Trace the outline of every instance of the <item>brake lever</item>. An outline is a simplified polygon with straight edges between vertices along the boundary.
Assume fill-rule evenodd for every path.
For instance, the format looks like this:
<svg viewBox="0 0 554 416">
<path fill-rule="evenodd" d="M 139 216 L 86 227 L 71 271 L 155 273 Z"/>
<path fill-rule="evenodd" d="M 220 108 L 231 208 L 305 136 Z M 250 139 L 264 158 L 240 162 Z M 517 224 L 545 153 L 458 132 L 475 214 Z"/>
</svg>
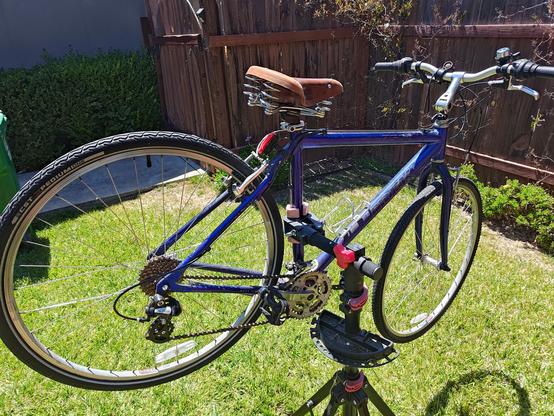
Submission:
<svg viewBox="0 0 554 416">
<path fill-rule="evenodd" d="M 540 97 L 540 93 L 524 85 L 512 85 L 510 81 L 510 83 L 508 86 L 508 90 L 511 91 L 520 91 L 525 93 L 531 96 L 537 101 Z"/>
<path fill-rule="evenodd" d="M 403 82 L 401 86 L 403 88 L 408 85 L 413 84 L 423 84 L 423 80 L 422 80 L 419 78 L 412 78 L 408 80 Z"/>
<path fill-rule="evenodd" d="M 488 85 L 492 87 L 496 87 L 505 88 L 509 91 L 519 91 L 527 94 L 531 96 L 537 101 L 540 97 L 540 93 L 535 90 L 531 89 L 531 88 L 524 85 L 512 85 L 512 79 L 510 76 L 510 80 L 507 82 L 505 79 L 488 81 Z"/>
</svg>

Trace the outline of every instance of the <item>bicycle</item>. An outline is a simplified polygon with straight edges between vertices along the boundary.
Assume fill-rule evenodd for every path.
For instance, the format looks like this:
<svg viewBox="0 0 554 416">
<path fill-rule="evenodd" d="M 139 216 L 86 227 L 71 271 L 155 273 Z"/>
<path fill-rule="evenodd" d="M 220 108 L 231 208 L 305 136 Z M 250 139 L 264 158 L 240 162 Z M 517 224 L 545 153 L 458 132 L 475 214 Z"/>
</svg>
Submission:
<svg viewBox="0 0 554 416">
<path fill-rule="evenodd" d="M 409 342 L 423 335 L 440 319 L 456 297 L 472 265 L 481 233 L 481 199 L 475 184 L 456 173 L 452 174 L 444 161 L 450 110 L 460 84 L 472 84 L 491 78 L 490 85 L 523 91 L 536 97 L 537 93 L 526 87 L 513 85 L 513 80 L 533 76 L 554 77 L 554 67 L 539 66 L 504 49 L 497 51 L 497 65 L 476 73 L 460 72 L 407 58 L 375 64 L 375 69 L 412 75 L 407 84 L 433 82 L 450 84 L 437 102 L 433 126 L 428 129 L 384 131 L 340 131 L 308 128 L 303 119 L 326 116 L 331 98 L 343 92 L 340 82 L 330 79 L 298 79 L 261 67 L 252 67 L 246 72 L 249 104 L 281 117 L 280 129 L 266 135 L 246 160 L 216 144 L 189 134 L 170 132 L 135 132 L 97 140 L 60 157 L 33 177 L 12 200 L 0 218 L 1 274 L 0 336 L 9 349 L 31 368 L 58 381 L 80 387 L 106 390 L 140 388 L 173 380 L 202 367 L 230 348 L 252 327 L 267 323 L 278 325 L 291 318 L 307 318 L 322 313 L 333 289 L 341 288 L 333 284 L 326 271 L 335 258 L 342 269 L 352 267 L 373 279 L 372 305 L 374 322 L 384 338 L 396 343 Z M 341 234 L 331 239 L 325 235 L 322 222 L 309 209 L 303 198 L 303 151 L 307 149 L 394 144 L 423 146 L 371 200 L 360 210 Z M 379 263 L 372 262 L 353 241 L 363 228 L 413 179 L 417 177 L 417 196 L 392 230 Z M 283 220 L 269 188 L 285 161 L 291 161 L 289 205 Z M 285 234 L 293 244 L 293 262 L 281 273 Z M 347 307 L 359 311 L 369 298 L 367 286 L 359 296 L 348 299 Z M 314 259 L 304 259 L 304 244 L 317 246 L 322 252 Z"/>
</svg>

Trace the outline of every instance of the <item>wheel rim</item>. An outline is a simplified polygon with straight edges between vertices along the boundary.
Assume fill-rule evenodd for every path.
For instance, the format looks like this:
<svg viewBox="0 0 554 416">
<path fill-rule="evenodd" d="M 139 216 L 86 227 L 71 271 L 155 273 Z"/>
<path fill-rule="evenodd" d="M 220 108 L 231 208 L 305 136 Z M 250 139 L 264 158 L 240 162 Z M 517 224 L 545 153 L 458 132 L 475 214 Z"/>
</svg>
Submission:
<svg viewBox="0 0 554 416">
<path fill-rule="evenodd" d="M 121 152 L 89 161 L 58 182 L 33 202 L 11 236 L 3 272 L 5 300 L 10 321 L 21 340 L 44 361 L 67 373 L 96 380 L 126 381 L 156 377 L 183 370 L 207 361 L 238 336 L 240 331 L 231 331 L 213 336 L 197 337 L 195 348 L 172 361 L 154 363 L 157 355 L 180 343 L 175 341 L 164 344 L 154 344 L 144 339 L 145 326 L 131 321 L 117 321 L 111 308 L 111 301 L 121 288 L 135 282 L 148 250 L 152 250 L 162 235 L 168 235 L 173 224 L 184 224 L 193 214 L 190 207 L 199 201 L 207 202 L 216 194 L 206 186 L 221 173 L 230 174 L 232 168 L 223 162 L 198 153 L 177 148 L 150 147 Z M 247 211 L 226 232 L 202 261 L 248 268 L 267 274 L 275 267 L 275 229 L 265 202 L 261 201 Z M 183 307 L 183 318 L 189 312 L 201 310 L 209 317 L 208 325 L 227 326 L 248 323 L 255 317 L 259 299 L 228 295 L 236 298 L 224 302 L 211 293 L 200 301 L 191 294 L 175 294 Z M 139 181 L 143 177 L 136 169 L 118 170 L 137 178 L 139 192 L 133 196 L 125 195 L 118 185 L 125 182 L 122 177 L 108 172 L 118 164 L 147 165 L 146 155 L 151 155 L 151 165 L 158 168 L 162 185 L 141 189 Z M 90 186 L 105 203 L 100 207 L 88 208 L 67 198 L 65 192 L 78 182 L 86 188 Z M 107 180 L 119 195 L 117 200 L 111 202 L 87 182 L 93 171 L 97 172 L 105 167 Z M 61 213 L 37 215 L 43 208 L 59 204 L 62 199 L 76 218 L 63 218 L 55 223 L 47 220 Z M 147 295 L 135 293 L 126 300 L 128 312 L 140 313 L 138 306 L 147 302 Z M 164 176 L 164 165 L 167 166 L 180 160 L 184 172 L 181 180 Z M 213 228 L 208 224 L 212 219 L 207 217 L 192 236 L 200 240 Z M 190 244 L 177 244 L 174 251 L 181 259 L 195 247 L 191 237 Z M 88 264 L 66 264 L 79 249 L 88 256 Z M 213 226 L 237 204 L 227 203 L 226 207 L 214 212 Z M 176 332 L 195 332 L 197 325 L 192 321 L 176 325 Z M 35 260 L 37 251 L 49 251 L 48 268 Z M 82 306 L 99 307 L 102 311 L 87 317 Z M 159 211 L 160 195 L 164 206 L 161 224 L 152 220 Z M 97 221 L 110 216 L 109 228 L 99 226 Z M 216 248 L 234 244 L 234 251 L 224 250 L 218 254 Z M 111 263 L 92 263 L 100 259 L 112 259 Z M 95 281 L 99 281 L 97 294 L 92 289 Z M 187 274 L 208 274 L 190 269 Z M 247 242 L 240 247 L 233 243 L 241 240 Z M 176 203 L 170 213 L 169 207 L 179 199 L 179 209 Z M 89 229 L 94 224 L 98 225 L 95 233 Z M 238 279 L 230 284 L 246 284 Z M 115 250 L 109 240 L 118 243 Z M 195 191 L 184 196 L 185 191 Z M 217 172 L 211 176 L 205 172 Z"/>
<path fill-rule="evenodd" d="M 422 214 L 422 241 L 423 255 L 428 257 L 420 260 L 416 254 L 415 215 L 412 219 L 401 238 L 389 263 L 383 290 L 382 315 L 386 326 L 392 335 L 399 338 L 409 337 L 421 332 L 434 323 L 444 312 L 454 298 L 468 271 L 480 230 L 479 207 L 477 198 L 470 188 L 460 181 L 454 192 L 448 243 L 450 272 L 436 269 L 432 260 L 440 260 L 440 242 L 439 231 L 441 196 L 436 196 L 427 201 L 417 214 Z"/>
</svg>

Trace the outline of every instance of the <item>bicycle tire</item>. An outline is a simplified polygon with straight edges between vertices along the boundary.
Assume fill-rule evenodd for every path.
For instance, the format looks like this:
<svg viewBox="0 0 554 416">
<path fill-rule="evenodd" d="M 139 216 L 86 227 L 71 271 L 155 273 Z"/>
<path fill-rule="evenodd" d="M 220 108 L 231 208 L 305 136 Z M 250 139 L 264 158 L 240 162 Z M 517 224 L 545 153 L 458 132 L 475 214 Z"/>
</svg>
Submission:
<svg viewBox="0 0 554 416">
<path fill-rule="evenodd" d="M 19 317 L 19 311 L 10 288 L 13 288 L 9 269 L 10 257 L 13 253 L 13 248 L 22 238 L 22 229 L 32 221 L 44 195 L 88 166 L 137 149 L 156 149 L 201 157 L 227 169 L 238 179 L 245 179 L 253 170 L 239 157 L 216 143 L 188 134 L 155 131 L 151 132 L 137 132 L 112 136 L 89 143 L 57 159 L 32 178 L 11 201 L 0 218 L 0 269 L 1 277 L 0 298 L 0 336 L 8 348 L 24 363 L 36 371 L 59 382 L 83 388 L 102 390 L 123 390 L 148 387 L 170 381 L 192 372 L 212 361 L 230 348 L 247 332 L 247 328 L 229 332 L 215 350 L 206 352 L 199 360 L 152 374 L 137 372 L 135 376 L 121 377 L 87 374 L 85 369 L 74 368 L 57 361 L 56 357 L 42 345 L 37 344 Z M 282 266 L 284 241 L 280 213 L 270 192 L 265 192 L 256 205 L 256 210 L 261 211 L 269 223 L 263 225 L 268 237 L 268 257 L 265 261 L 267 274 L 278 274 Z M 259 298 L 246 313 L 243 324 L 254 322 L 261 315 Z"/>
<path fill-rule="evenodd" d="M 471 205 L 471 214 L 470 221 L 463 225 L 471 224 L 471 232 L 468 239 L 468 243 L 462 256 L 459 270 L 453 270 L 449 272 L 436 270 L 438 276 L 454 276 L 452 281 L 447 290 L 438 293 L 439 303 L 431 302 L 429 310 L 419 304 L 416 311 L 406 311 L 406 325 L 415 325 L 407 329 L 398 329 L 395 320 L 399 321 L 403 319 L 390 316 L 397 312 L 401 315 L 403 305 L 410 293 L 404 294 L 405 290 L 399 290 L 397 298 L 402 296 L 392 311 L 388 304 L 393 304 L 394 296 L 392 288 L 386 289 L 389 282 L 406 274 L 398 272 L 393 276 L 394 271 L 391 265 L 398 251 L 412 249 L 411 256 L 415 251 L 415 237 L 411 234 L 414 221 L 418 215 L 423 216 L 423 225 L 430 221 L 425 216 L 430 209 L 423 209 L 433 201 L 441 200 L 442 183 L 436 182 L 429 185 L 419 193 L 397 223 L 387 241 L 381 260 L 381 266 L 384 272 L 383 278 L 373 284 L 372 310 L 374 321 L 379 332 L 385 337 L 397 343 L 404 343 L 412 341 L 420 337 L 434 326 L 450 306 L 461 288 L 471 267 L 476 252 L 480 237 L 482 220 L 482 204 L 480 195 L 475 185 L 468 179 L 460 177 L 455 188 L 453 201 L 457 201 L 462 191 L 467 194 Z M 417 272 L 409 274 L 408 285 L 415 283 L 414 292 L 430 274 L 435 272 L 433 267 L 431 271 L 425 270 L 425 276 L 421 278 L 421 273 Z M 450 252 L 454 249 L 464 232 L 463 228 L 453 246 L 449 243 Z M 451 219 L 450 226 L 459 208 L 455 205 Z M 467 215 L 463 213 L 465 204 L 461 208 L 460 219 Z M 449 242 L 453 237 L 456 232 L 449 232 Z M 440 210 L 435 208 L 434 213 L 440 216 Z M 424 263 L 417 259 L 416 267 Z M 402 249 L 398 249 L 402 241 Z M 410 265 L 409 261 L 402 263 Z M 436 244 L 439 239 L 437 234 Z M 440 252 L 437 247 L 436 253 Z M 404 284 L 403 289 L 408 287 Z M 408 321 L 409 316 L 413 318 Z"/>
</svg>

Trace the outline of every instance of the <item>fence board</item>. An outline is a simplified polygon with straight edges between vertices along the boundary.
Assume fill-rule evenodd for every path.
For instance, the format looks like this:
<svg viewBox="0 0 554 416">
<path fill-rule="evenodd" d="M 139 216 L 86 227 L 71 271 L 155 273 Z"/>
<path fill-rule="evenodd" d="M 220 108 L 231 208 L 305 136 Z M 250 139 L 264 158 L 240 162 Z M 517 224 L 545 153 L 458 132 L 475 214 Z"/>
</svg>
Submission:
<svg viewBox="0 0 554 416">
<path fill-rule="evenodd" d="M 411 86 L 398 96 L 399 77 L 370 73 L 370 63 L 381 59 L 382 53 L 357 34 L 357 29 L 327 18 L 316 19 L 298 2 L 291 0 L 201 0 L 200 5 L 205 9 L 204 23 L 199 26 L 194 12 L 184 0 L 146 0 L 153 36 L 144 38 L 155 53 L 162 104 L 168 128 L 200 134 L 231 148 L 241 147 L 277 126 L 278 116 L 264 116 L 262 110 L 249 108 L 242 92 L 245 72 L 250 65 L 262 65 L 299 77 L 333 77 L 344 83 L 345 93 L 334 100 L 332 111 L 324 120 L 310 121 L 312 125 L 342 128 L 388 128 L 415 127 L 430 111 L 426 102 L 432 105 L 445 86 L 432 86 L 428 100 L 425 89 Z M 554 32 L 554 25 L 536 18 L 548 12 L 545 2 L 538 0 L 468 0 L 461 2 L 433 0 L 418 3 L 404 26 L 395 28 L 402 33 L 404 53 L 412 54 L 417 44 L 424 47 L 417 56 L 438 65 L 448 60 L 464 70 L 478 70 L 492 65 L 495 49 L 509 45 L 526 57 L 533 58 L 535 39 L 544 39 Z M 477 153 L 523 165 L 539 164 L 546 171 L 554 171 L 554 135 L 547 126 L 554 117 L 554 98 L 548 95 L 536 102 L 519 92 L 494 91 L 486 113 L 489 124 L 482 129 L 472 149 Z M 397 160 L 407 157 L 413 148 L 379 152 Z M 525 83 L 543 93 L 552 86 L 547 80 L 531 80 Z M 546 120 L 533 133 L 530 128 L 531 121 L 538 114 Z M 471 142 L 470 138 L 457 138 L 452 143 L 455 147 L 468 148 Z M 392 117 L 384 117 L 395 103 L 407 110 Z M 505 172 L 486 170 L 486 178 L 500 181 Z M 516 168 L 495 162 L 494 168 L 517 174 Z M 549 53 L 553 43 L 549 40 L 540 45 L 543 53 Z M 472 114 L 469 121 L 475 124 L 478 115 Z M 530 158 L 529 153 L 540 155 L 543 159 Z M 498 25 L 508 20 L 510 25 Z M 485 158 L 475 158 L 480 164 Z"/>
</svg>

